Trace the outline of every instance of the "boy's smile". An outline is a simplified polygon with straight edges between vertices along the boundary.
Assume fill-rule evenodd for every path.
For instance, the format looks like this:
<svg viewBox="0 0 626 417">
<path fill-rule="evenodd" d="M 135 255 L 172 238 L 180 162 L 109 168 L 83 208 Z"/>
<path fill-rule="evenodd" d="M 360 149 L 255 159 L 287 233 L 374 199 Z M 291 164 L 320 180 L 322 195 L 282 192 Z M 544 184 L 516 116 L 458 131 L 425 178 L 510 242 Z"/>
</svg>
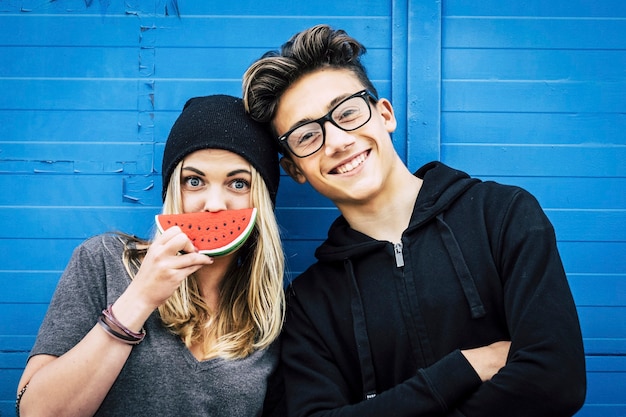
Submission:
<svg viewBox="0 0 626 417">
<path fill-rule="evenodd" d="M 355 157 L 350 159 L 349 161 L 340 165 L 335 168 L 330 170 L 329 174 L 333 175 L 336 174 L 344 174 L 348 173 L 352 171 L 364 163 L 366 159 L 369 154 L 369 150 L 359 154 Z"/>
</svg>

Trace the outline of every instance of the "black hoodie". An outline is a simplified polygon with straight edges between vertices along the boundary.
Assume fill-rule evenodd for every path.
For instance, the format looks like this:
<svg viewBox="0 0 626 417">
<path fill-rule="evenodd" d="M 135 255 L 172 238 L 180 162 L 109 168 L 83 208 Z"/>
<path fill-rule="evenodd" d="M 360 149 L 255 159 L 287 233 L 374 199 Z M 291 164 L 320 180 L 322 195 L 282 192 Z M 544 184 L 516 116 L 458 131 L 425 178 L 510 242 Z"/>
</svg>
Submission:
<svg viewBox="0 0 626 417">
<path fill-rule="evenodd" d="M 375 240 L 351 228 L 342 216 L 331 225 L 327 239 L 316 251 L 317 262 L 294 281 L 288 292 L 288 311 L 283 338 L 283 359 L 290 416 L 474 416 L 479 417 L 546 416 L 571 416 L 583 405 L 586 388 L 584 354 L 577 314 L 556 245 L 553 227 L 534 198 L 523 189 L 470 178 L 467 174 L 435 162 L 424 166 L 415 174 L 424 180 L 409 224 L 399 244 Z M 484 384 L 459 350 L 488 345 L 499 340 L 513 341 L 506 367 Z"/>
</svg>

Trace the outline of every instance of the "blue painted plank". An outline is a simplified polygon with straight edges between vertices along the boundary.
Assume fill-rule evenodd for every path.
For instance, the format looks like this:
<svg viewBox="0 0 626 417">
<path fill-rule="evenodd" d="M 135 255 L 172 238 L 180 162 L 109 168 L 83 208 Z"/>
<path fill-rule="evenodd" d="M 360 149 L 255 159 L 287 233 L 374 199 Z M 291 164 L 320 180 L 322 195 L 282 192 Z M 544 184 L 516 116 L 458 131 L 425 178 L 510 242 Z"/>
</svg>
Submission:
<svg viewBox="0 0 626 417">
<path fill-rule="evenodd" d="M 626 384 L 626 357 L 622 356 L 587 356 L 586 360 L 588 385 L 586 401 L 586 407 L 580 415 L 593 415 L 587 413 L 588 406 L 595 405 L 597 416 L 601 416 L 624 415 L 622 414 L 612 414 L 618 410 L 626 411 L 626 393 L 623 389 Z M 599 414 L 600 411 L 607 414 Z"/>
<path fill-rule="evenodd" d="M 241 14 L 251 16 L 260 16 L 267 15 L 274 16 L 279 15 L 285 17 L 319 16 L 323 12 L 332 11 L 332 16 L 345 16 L 349 18 L 362 15 L 367 10 L 367 16 L 388 16 L 391 11 L 390 1 L 362 0 L 355 2 L 337 2 L 333 0 L 320 0 L 313 2 L 286 2 L 282 0 L 272 0 L 259 2 L 258 0 L 239 0 L 235 2 L 179 2 L 180 11 L 182 16 L 197 15 L 234 15 Z"/>
<path fill-rule="evenodd" d="M 414 53 L 408 49 L 406 53 L 392 53 L 390 61 L 392 69 L 391 86 L 391 95 L 386 96 L 391 100 L 398 113 L 398 111 L 408 114 L 408 89 L 414 88 L 408 83 L 412 80 L 408 75 L 408 57 Z M 394 1 L 392 4 L 392 23 L 393 27 L 391 39 L 391 51 L 404 50 L 413 45 L 407 40 L 412 37 L 409 24 L 409 10 L 410 6 L 409 2 L 402 2 Z M 398 117 L 395 133 L 392 137 L 392 141 L 401 160 L 407 162 L 407 149 L 408 127 L 409 119 L 404 117 Z M 418 51 L 418 55 L 421 51 L 418 48 L 412 48 Z M 438 29 L 438 37 L 440 37 L 440 29 Z M 417 83 L 422 82 L 418 78 Z M 439 106 L 438 100 L 436 105 Z"/>
<path fill-rule="evenodd" d="M 0 189 L 7 190 L 20 191 L 17 195 L 3 195 L 0 199 L 0 204 L 4 205 L 27 206 L 106 206 L 135 205 L 156 207 L 162 205 L 161 197 L 160 176 L 153 174 L 144 175 L 96 174 L 46 174 L 42 173 L 32 174 L 8 174 L 0 174 Z M 159 185 L 154 185 L 157 180 Z"/>
<path fill-rule="evenodd" d="M 390 47 L 391 29 L 391 19 L 387 16 L 371 16 L 345 17 L 321 14 L 313 17 L 303 16 L 188 16 L 182 15 L 180 19 L 173 19 L 169 17 L 154 17 L 151 29 L 142 33 L 143 41 L 156 47 L 202 47 L 237 48 L 242 46 L 269 49 L 277 48 L 294 34 L 316 24 L 325 23 L 337 28 L 342 28 L 370 49 Z"/>
<path fill-rule="evenodd" d="M 623 356 L 623 354 L 626 350 L 626 338 L 620 336 L 618 337 L 602 337 L 596 338 L 588 337 L 584 337 L 583 341 L 584 349 L 587 355 L 610 356 Z"/>
<path fill-rule="evenodd" d="M 160 211 L 160 207 L 104 207 L 96 209 L 89 207 L 24 207 L 17 211 L 11 208 L 0 207 L 0 230 L 0 238 L 37 239 L 41 238 L 72 239 L 80 238 L 84 239 L 97 234 L 116 231 L 121 231 L 135 234 L 139 236 L 151 236 L 154 232 L 154 215 Z"/>
<path fill-rule="evenodd" d="M 0 15 L 0 25 L 3 29 L 3 35 L 0 45 L 7 46 L 66 46 L 129 47 L 138 45 L 141 33 L 140 28 L 142 22 L 132 15 L 108 15 L 104 18 L 98 14 L 91 15 L 87 14 L 69 15 L 22 14 L 19 18 L 9 15 Z"/>
<path fill-rule="evenodd" d="M 281 175 L 277 199 L 277 207 L 284 208 L 313 208 L 318 207 L 331 208 L 335 207 L 331 200 L 323 196 L 311 187 L 309 183 L 301 184 L 297 183 L 290 177 L 286 175 Z"/>
<path fill-rule="evenodd" d="M 51 236 L 40 236 L 40 238 L 34 239 L 20 239 L 14 238 L 4 239 L 0 238 L 0 267 L 4 271 L 59 271 L 65 268 L 74 248 L 82 242 L 84 238 L 67 239 Z"/>
<path fill-rule="evenodd" d="M 491 144 L 487 145 L 477 144 L 442 144 L 441 161 L 477 177 L 488 176 L 543 176 L 566 177 L 626 177 L 626 165 L 620 162 L 626 160 L 626 146 L 620 145 L 608 146 L 600 145 L 596 146 L 592 144 L 579 146 L 543 145 L 525 145 Z"/>
<path fill-rule="evenodd" d="M 147 142 L 153 140 L 152 126 L 155 122 L 149 114 L 140 113 L 135 109 L 128 111 L 66 111 L 50 109 L 38 110 L 15 110 L 1 109 L 0 114 L 0 137 L 3 142 L 45 141 L 50 142 L 66 142 L 70 141 L 85 142 L 96 140 L 102 142 Z M 167 129 L 173 124 L 173 119 Z"/>
<path fill-rule="evenodd" d="M 537 18 L 533 16 L 514 18 L 487 17 L 444 17 L 442 23 L 444 48 L 500 48 L 523 49 L 531 48 L 542 49 L 626 49 L 626 18 L 606 19 L 590 19 Z"/>
<path fill-rule="evenodd" d="M 128 79 L 111 79 L 107 80 L 99 79 L 76 79 L 72 80 L 60 79 L 0 79 L 0 91 L 11 91 L 15 94 L 0 94 L 0 108 L 14 110 L 108 110 L 117 111 L 132 110 L 139 111 L 150 105 L 142 103 L 151 101 L 149 95 L 153 93 L 151 82 Z"/>
<path fill-rule="evenodd" d="M 438 160 L 440 156 L 440 137 L 441 131 L 440 116 L 442 99 L 441 78 L 441 52 L 442 38 L 441 15 L 441 2 L 431 1 L 409 2 L 409 15 L 420 16 L 420 24 L 409 25 L 410 48 L 407 52 L 407 79 L 406 116 L 407 120 L 406 159 L 407 166 L 411 169 L 415 169 L 429 160 Z M 412 77 L 413 72 L 419 76 Z"/>
<path fill-rule="evenodd" d="M 592 356 L 588 355 L 586 358 L 586 367 L 589 372 L 605 372 L 607 371 L 622 372 L 626 373 L 626 356 Z"/>
<path fill-rule="evenodd" d="M 45 142 L 0 142 L 0 173 L 6 172 L 11 173 L 83 173 L 87 174 L 102 173 L 151 174 L 153 170 L 153 145 L 149 143 L 100 143 L 95 141 L 90 143 L 76 142 L 63 142 L 59 143 Z M 19 183 L 13 186 L 18 187 Z"/>
<path fill-rule="evenodd" d="M 622 113 L 626 111 L 626 83 L 620 82 L 596 81 L 597 82 L 549 81 L 539 80 L 533 81 L 462 80 L 443 80 L 442 85 L 442 111 L 491 112 L 512 112 L 571 113 L 575 112 L 594 113 Z"/>
<path fill-rule="evenodd" d="M 54 1 L 26 0 L 18 1 L 6 1 L 0 2 L 0 11 L 7 13 L 10 12 L 26 16 L 34 14 L 85 14 L 108 15 L 116 14 L 121 15 L 132 14 L 132 10 L 136 10 L 137 4 L 130 5 L 129 2 L 97 2 L 81 0 L 65 0 L 60 2 Z M 147 7 L 149 2 L 143 2 Z M 151 10 L 156 11 L 154 5 Z"/>
<path fill-rule="evenodd" d="M 626 407 L 626 395 L 624 389 L 626 386 L 626 372 L 617 372 L 610 370 L 603 372 L 589 372 L 587 376 L 587 385 L 588 385 L 586 401 L 591 404 L 612 405 L 612 404 Z"/>
<path fill-rule="evenodd" d="M 15 416 L 15 400 L 17 392 L 17 385 L 22 373 L 22 369 L 0 369 L 0 381 L 4 381 L 0 385 L 0 407 L 0 411 L 2 411 L 2 416 Z"/>
<path fill-rule="evenodd" d="M 339 215 L 339 211 L 335 208 L 310 208 L 305 207 L 301 208 L 277 208 L 276 212 L 277 218 L 280 224 L 284 239 L 293 240 L 312 240 L 325 239 L 327 236 L 327 230 L 330 225 Z"/>
<path fill-rule="evenodd" d="M 20 46 L 18 47 L 0 47 L 0 77 L 36 78 L 40 77 L 53 78 L 57 77 L 68 78 L 134 78 L 140 76 L 139 67 L 141 62 L 137 47 L 80 48 L 63 46 L 46 47 L 28 46 Z"/>
<path fill-rule="evenodd" d="M 34 14 L 22 14 L 17 18 L 13 16 L 0 15 L 0 25 L 3 29 L 3 36 L 0 45 L 11 46 L 70 46 L 79 47 L 84 46 L 95 47 L 138 47 L 141 37 L 141 22 L 133 15 L 109 15 L 104 18 L 97 14 L 63 15 L 54 15 L 50 16 Z"/>
<path fill-rule="evenodd" d="M 569 241 L 625 242 L 626 242 L 626 209 L 618 210 L 580 210 L 572 209 L 568 210 L 556 209 L 546 209 L 545 212 L 555 228 L 557 239 L 562 242 Z"/>
<path fill-rule="evenodd" d="M 18 320 L 4 320 L 0 321 L 0 334 L 4 335 L 27 336 L 37 335 L 36 334 L 40 326 L 48 307 L 48 304 L 18 304 L 0 303 L 0 317 L 4 317 L 21 318 Z"/>
<path fill-rule="evenodd" d="M 626 81 L 626 73 L 623 69 L 626 65 L 626 50 L 558 50 L 532 49 L 528 50 L 510 49 L 442 49 L 443 79 L 487 79 L 510 80 L 528 80 L 537 79 L 555 81 L 561 80 L 576 81 Z"/>
<path fill-rule="evenodd" d="M 38 272 L 30 271 L 26 272 L 20 271 L 4 271 L 0 270 L 0 284 L 2 287 L 2 292 L 0 292 L 0 303 L 49 303 L 55 288 L 61 275 L 61 271 L 42 271 Z"/>
<path fill-rule="evenodd" d="M 604 17 L 609 18 L 626 17 L 626 4 L 621 0 L 602 0 L 598 1 L 580 0 L 552 0 L 548 2 L 541 0 L 526 0 L 522 2 L 494 0 L 482 0 L 478 2 L 471 0 L 447 0 L 442 4 L 445 16 L 515 16 L 526 17 L 530 16 L 537 17 Z"/>
<path fill-rule="evenodd" d="M 28 356 L 28 352 L 24 352 L 6 351 L 0 350 L 0 369 L 15 369 L 22 370 L 27 360 Z"/>
<path fill-rule="evenodd" d="M 284 247 L 286 262 L 286 269 L 290 274 L 297 275 L 303 272 L 316 261 L 314 254 L 315 249 L 322 244 L 323 239 L 315 240 L 292 240 L 288 239 L 284 241 Z"/>
<path fill-rule="evenodd" d="M 583 334 L 583 338 L 613 338 L 626 340 L 626 320 L 622 320 L 626 315 L 626 306 L 618 307 L 600 307 L 596 306 L 592 307 L 577 306 L 580 324 Z"/>
<path fill-rule="evenodd" d="M 626 269 L 626 242 L 587 242 L 583 241 L 575 242 L 567 242 L 559 241 L 558 246 L 565 269 L 568 274 L 623 274 Z"/>
<path fill-rule="evenodd" d="M 442 113 L 442 143 L 482 143 L 541 144 L 626 144 L 626 114 L 622 113 L 541 113 L 531 112 L 527 113 L 493 112 L 488 113 L 459 111 Z"/>
<path fill-rule="evenodd" d="M 570 273 L 568 276 L 568 281 L 577 306 L 583 307 L 604 306 L 626 306 L 626 274 L 582 274 Z"/>
<path fill-rule="evenodd" d="M 28 336 L 6 335 L 0 335 L 0 352 L 7 352 L 28 353 L 31 349 L 34 344 L 35 340 L 35 336 L 33 335 Z"/>
<path fill-rule="evenodd" d="M 504 184 L 517 185 L 531 192 L 538 200 L 544 209 L 598 209 L 621 209 L 626 207 L 626 193 L 622 192 L 626 189 L 626 178 L 622 177 L 521 177 L 514 176 L 506 177 L 484 176 L 482 180 L 492 180 Z"/>
<path fill-rule="evenodd" d="M 307 2 L 285 2 L 281 0 L 273 0 L 260 2 L 256 0 L 239 0 L 235 2 L 177 2 L 179 12 L 182 16 L 201 15 L 269 15 L 274 16 L 279 13 L 283 16 L 319 16 L 321 11 L 331 10 L 334 16 L 340 16 L 353 17 L 362 14 L 365 9 L 368 16 L 385 16 L 390 14 L 390 6 L 388 1 L 380 1 L 368 0 L 356 2 L 346 2 L 338 3 L 333 0 L 317 1 L 313 3 Z M 167 14 L 174 16 L 176 12 L 173 1 L 165 1 L 152 4 L 148 2 L 88 2 L 84 0 L 71 0 L 42 2 L 38 0 L 23 0 L 19 2 L 0 2 L 0 11 L 28 14 L 32 13 L 63 14 L 91 13 L 106 16 L 127 14 L 142 17 L 147 17 L 154 14 L 162 15 Z"/>
<path fill-rule="evenodd" d="M 595 338 L 587 337 L 583 340 L 585 352 L 589 355 L 594 355 L 605 356 L 609 355 L 620 356 L 624 356 L 624 352 L 626 352 L 626 339 L 622 337 L 620 338 Z"/>
<path fill-rule="evenodd" d="M 607 405 L 590 404 L 584 406 L 574 417 L 622 417 L 626 416 L 626 405 Z"/>
</svg>

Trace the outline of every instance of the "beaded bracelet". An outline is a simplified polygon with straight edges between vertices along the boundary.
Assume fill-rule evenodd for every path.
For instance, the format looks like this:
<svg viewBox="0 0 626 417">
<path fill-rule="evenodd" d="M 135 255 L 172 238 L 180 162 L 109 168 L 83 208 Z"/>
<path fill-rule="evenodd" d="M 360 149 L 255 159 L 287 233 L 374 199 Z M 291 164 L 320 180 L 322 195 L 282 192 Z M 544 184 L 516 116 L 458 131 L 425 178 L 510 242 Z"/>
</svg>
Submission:
<svg viewBox="0 0 626 417">
<path fill-rule="evenodd" d="M 16 409 L 16 417 L 20 417 L 20 404 L 22 397 L 26 391 L 28 387 L 28 382 L 20 391 L 17 396 L 15 405 Z"/>
</svg>

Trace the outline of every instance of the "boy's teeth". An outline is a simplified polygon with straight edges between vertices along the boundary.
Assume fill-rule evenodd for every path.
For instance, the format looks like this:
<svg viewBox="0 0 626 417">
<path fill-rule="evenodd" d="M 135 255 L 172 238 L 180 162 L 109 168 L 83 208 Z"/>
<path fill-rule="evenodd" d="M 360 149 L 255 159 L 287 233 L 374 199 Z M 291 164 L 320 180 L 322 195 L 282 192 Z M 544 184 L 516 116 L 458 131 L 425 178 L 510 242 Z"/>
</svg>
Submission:
<svg viewBox="0 0 626 417">
<path fill-rule="evenodd" d="M 337 168 L 337 171 L 342 174 L 345 173 L 349 172 L 357 167 L 363 163 L 365 159 L 364 154 L 363 156 L 362 154 L 357 157 L 351 161 Z"/>
</svg>

